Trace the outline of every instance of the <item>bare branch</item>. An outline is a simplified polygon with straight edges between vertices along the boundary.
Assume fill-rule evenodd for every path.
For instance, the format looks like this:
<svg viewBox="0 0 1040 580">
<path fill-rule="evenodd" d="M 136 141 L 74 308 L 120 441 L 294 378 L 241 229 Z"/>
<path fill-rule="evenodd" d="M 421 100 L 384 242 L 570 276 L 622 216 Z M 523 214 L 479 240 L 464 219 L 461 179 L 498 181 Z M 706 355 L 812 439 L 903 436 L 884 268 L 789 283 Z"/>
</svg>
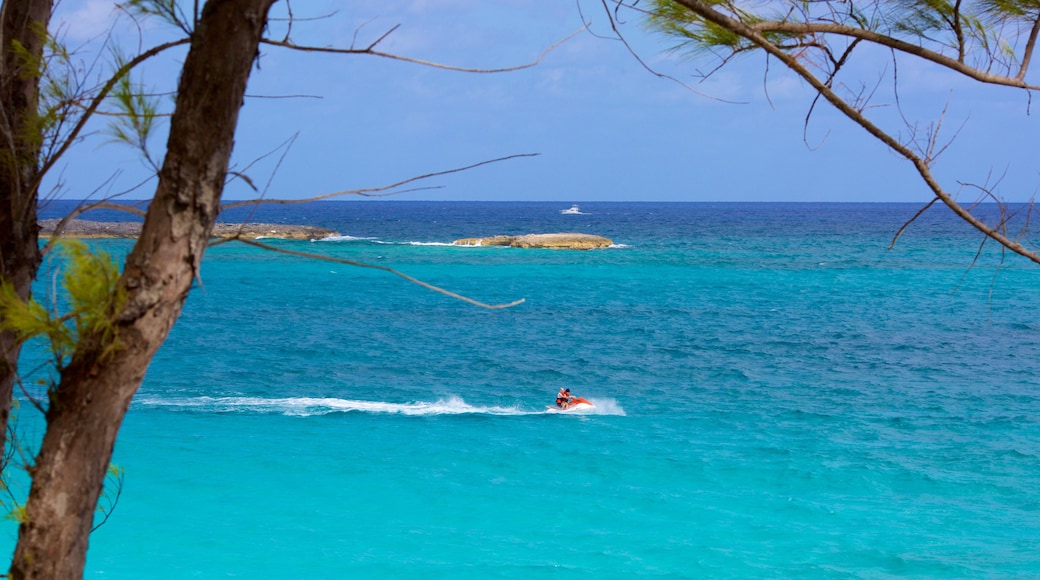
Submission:
<svg viewBox="0 0 1040 580">
<path fill-rule="evenodd" d="M 371 51 L 380 43 L 386 38 L 400 27 L 400 23 L 392 27 L 370 44 L 365 50 L 367 51 Z"/>
<path fill-rule="evenodd" d="M 1026 248 L 1018 242 L 1010 239 L 973 215 L 944 190 L 931 172 L 928 161 L 917 155 L 906 146 L 877 126 L 860 111 L 853 107 L 839 96 L 824 82 L 818 78 L 795 58 L 765 38 L 759 29 L 717 11 L 706 0 L 674 0 L 706 20 L 742 36 L 775 57 L 806 81 L 840 112 L 859 125 L 869 133 L 913 164 L 919 174 L 933 194 L 962 219 L 1004 247 L 1040 265 L 1040 255 Z M 800 27 L 796 30 L 806 30 Z"/>
<path fill-rule="evenodd" d="M 108 521 L 115 508 L 118 504 L 124 484 L 125 476 L 125 472 L 120 468 L 112 466 L 109 470 L 105 480 L 112 480 L 116 490 L 114 498 L 110 498 L 107 493 L 103 494 L 109 502 L 107 509 L 98 508 L 104 515 L 101 521 L 95 524 L 90 530 L 91 534 Z"/>
<path fill-rule="evenodd" d="M 299 135 L 298 131 L 297 133 L 270 152 L 255 160 L 246 166 L 245 170 L 269 155 L 273 154 L 276 150 L 283 149 L 261 194 L 261 199 L 265 197 L 268 190 L 274 178 Z M 245 224 L 251 221 L 259 204 L 253 206 L 249 214 L 242 224 L 242 228 L 244 228 Z M 252 181 L 247 179 L 247 183 L 256 191 L 256 187 L 252 184 Z M 198 281 L 201 286 L 202 282 L 200 278 Z M 243 230 L 239 229 L 239 236 Z"/>
<path fill-rule="evenodd" d="M 81 205 L 77 207 L 62 218 L 55 227 L 50 239 L 41 249 L 41 253 L 47 254 L 53 248 L 55 243 L 60 239 L 69 222 L 86 212 L 97 209 L 107 209 L 125 212 L 144 218 L 146 211 L 132 205 L 113 203 L 107 199 L 99 201 Z M 108 179 L 111 180 L 116 177 L 114 175 Z"/>
<path fill-rule="evenodd" d="M 396 275 L 408 281 L 433 291 L 476 306 L 487 309 L 500 309 L 512 307 L 523 303 L 526 299 L 520 299 L 509 303 L 493 305 L 483 303 L 419 280 L 392 268 L 312 253 L 296 251 L 269 245 L 253 240 L 240 237 L 217 241 L 214 245 L 231 241 L 238 241 L 242 243 L 263 249 L 290 255 L 359 267 L 380 270 Z"/>
<path fill-rule="evenodd" d="M 584 31 L 587 27 L 583 27 L 545 49 L 534 61 L 524 64 L 510 67 L 500 68 L 484 69 L 454 66 L 384 52 L 375 50 L 374 47 L 393 31 L 397 29 L 396 25 L 368 47 L 363 49 L 351 48 L 319 47 L 298 45 L 286 40 L 279 41 L 270 39 L 263 39 L 261 43 L 300 51 L 339 54 L 364 54 L 446 70 L 473 73 L 496 73 L 516 71 L 531 68 L 538 65 L 547 54 Z"/>
<path fill-rule="evenodd" d="M 383 195 L 395 195 L 401 192 L 384 193 L 414 182 L 431 178 L 465 171 L 485 165 L 518 158 L 533 157 L 540 155 L 536 153 L 516 154 L 489 160 L 483 161 L 462 167 L 415 176 L 389 185 L 351 190 L 347 190 L 296 200 L 252 200 L 228 203 L 221 206 L 221 210 L 263 203 L 287 205 L 308 203 L 348 195 L 358 195 L 368 197 L 377 197 Z"/>
<path fill-rule="evenodd" d="M 40 401 L 26 389 L 20 376 L 15 376 L 16 380 L 20 390 L 33 407 L 34 407 L 39 411 L 41 415 L 46 415 L 46 410 Z"/>
<path fill-rule="evenodd" d="M 987 73 L 935 51 L 866 29 L 833 23 L 821 23 L 783 22 L 771 21 L 747 24 L 734 19 L 729 19 L 750 31 L 761 34 L 776 32 L 811 35 L 820 33 L 833 34 L 864 40 L 924 59 L 984 83 L 1034 90 L 1040 90 L 1040 85 L 1032 85 L 1024 81 L 1024 74 L 1020 73 L 1018 77 L 1010 77 Z M 692 8 L 685 0 L 676 1 L 709 20 L 705 15 Z"/>
<path fill-rule="evenodd" d="M 615 34 L 616 39 L 623 43 L 626 49 L 644 69 L 654 76 L 674 82 L 689 91 L 700 96 L 721 102 L 732 104 L 747 104 L 719 98 L 698 91 L 682 81 L 676 78 L 658 71 L 648 65 L 637 53 L 617 27 L 617 22 L 614 17 L 610 13 L 611 11 L 607 4 L 608 0 L 601 0 L 603 6 L 608 15 L 608 19 Z M 619 0 L 614 9 L 619 9 L 622 5 Z"/>
<path fill-rule="evenodd" d="M 1040 33 L 1040 16 L 1037 16 L 1033 23 L 1023 55 L 1022 61 L 1018 72 L 1015 78 L 1020 81 L 1024 81 L 1025 76 L 1031 61 L 1032 55 L 1035 49 L 1037 38 Z"/>
<path fill-rule="evenodd" d="M 894 248 L 898 239 L 899 239 L 906 229 L 922 215 L 939 199 L 937 198 L 932 198 L 925 206 L 920 209 L 908 220 L 902 225 L 893 237 L 888 248 L 890 250 Z"/>
<path fill-rule="evenodd" d="M 248 94 L 248 92 L 245 96 L 250 99 L 315 99 L 320 100 L 325 98 L 319 95 L 301 94 L 277 95 L 266 95 Z"/>
<path fill-rule="evenodd" d="M 94 113 L 106 99 L 111 91 L 121 79 L 139 64 L 173 47 L 189 44 L 190 40 L 186 38 L 165 43 L 152 48 L 130 60 L 117 70 L 101 88 L 84 111 L 78 122 L 70 132 L 61 146 L 43 163 L 41 168 L 37 173 L 37 183 L 33 185 L 38 187 L 39 182 L 72 145 L 76 142 L 76 138 L 83 129 Z"/>
</svg>

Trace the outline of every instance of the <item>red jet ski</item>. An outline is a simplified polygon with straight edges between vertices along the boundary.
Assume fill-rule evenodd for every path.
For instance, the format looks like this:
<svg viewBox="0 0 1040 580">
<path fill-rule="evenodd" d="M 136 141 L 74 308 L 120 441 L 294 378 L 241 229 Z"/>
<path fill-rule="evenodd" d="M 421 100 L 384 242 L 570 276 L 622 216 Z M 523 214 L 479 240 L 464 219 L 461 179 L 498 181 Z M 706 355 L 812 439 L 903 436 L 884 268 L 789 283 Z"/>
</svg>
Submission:
<svg viewBox="0 0 1040 580">
<path fill-rule="evenodd" d="M 595 408 L 594 404 L 590 401 L 581 397 L 573 397 L 570 402 L 565 404 L 565 406 L 547 406 L 547 411 L 563 412 L 567 412 L 585 409 L 585 410 Z"/>
</svg>

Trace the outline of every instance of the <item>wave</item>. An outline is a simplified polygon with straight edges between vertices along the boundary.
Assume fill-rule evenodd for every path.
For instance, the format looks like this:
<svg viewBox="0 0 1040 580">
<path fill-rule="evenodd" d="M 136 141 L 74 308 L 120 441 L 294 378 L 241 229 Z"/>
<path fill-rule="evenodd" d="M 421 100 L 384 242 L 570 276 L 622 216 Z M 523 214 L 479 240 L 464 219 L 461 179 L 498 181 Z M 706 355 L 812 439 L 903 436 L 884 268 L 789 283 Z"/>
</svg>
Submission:
<svg viewBox="0 0 1040 580">
<path fill-rule="evenodd" d="M 367 242 L 378 245 L 398 245 L 421 246 L 454 246 L 454 244 L 449 242 L 400 241 L 386 241 L 376 237 L 361 237 L 345 235 L 329 236 L 315 241 L 328 242 Z"/>
<path fill-rule="evenodd" d="M 328 242 L 341 242 L 364 241 L 373 241 L 379 239 L 372 237 L 358 237 L 346 235 L 332 235 L 315 241 Z"/>
<path fill-rule="evenodd" d="M 375 237 L 358 237 L 346 235 L 339 235 L 337 236 L 330 236 L 316 240 L 311 240 L 317 242 L 367 242 L 378 245 L 405 246 L 422 246 L 445 247 L 474 248 L 484 248 L 488 246 L 474 245 L 457 245 L 452 242 L 414 241 L 388 241 Z M 612 244 L 605 249 L 622 249 L 630 247 L 626 244 Z M 501 247 L 499 246 L 489 246 L 492 247 Z"/>
<path fill-rule="evenodd" d="M 477 414 L 500 416 L 519 416 L 562 412 L 554 407 L 541 410 L 525 409 L 519 406 L 485 406 L 466 403 L 461 397 L 454 396 L 430 402 L 395 403 L 322 397 L 268 398 L 254 397 L 211 397 L 207 396 L 172 398 L 156 396 L 139 396 L 135 401 L 135 405 L 152 408 L 161 408 L 178 411 L 213 413 L 281 414 L 287 416 L 310 416 L 349 412 L 360 412 L 376 414 L 393 414 L 413 416 Z M 624 409 L 612 399 L 590 399 L 596 407 L 589 409 L 572 411 L 564 414 L 597 415 L 625 415 Z"/>
</svg>

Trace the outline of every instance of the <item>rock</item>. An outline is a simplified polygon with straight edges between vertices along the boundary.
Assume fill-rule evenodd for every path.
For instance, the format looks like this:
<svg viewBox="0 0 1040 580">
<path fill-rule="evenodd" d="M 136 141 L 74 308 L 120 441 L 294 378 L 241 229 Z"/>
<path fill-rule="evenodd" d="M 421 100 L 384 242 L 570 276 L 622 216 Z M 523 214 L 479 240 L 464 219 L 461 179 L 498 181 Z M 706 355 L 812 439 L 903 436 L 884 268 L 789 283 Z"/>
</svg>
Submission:
<svg viewBox="0 0 1040 580">
<path fill-rule="evenodd" d="M 228 238 L 239 236 L 249 239 L 255 239 L 264 237 L 294 240 L 308 240 L 321 239 L 337 235 L 335 231 L 320 227 L 291 225 L 257 224 L 231 224 L 219 223 L 214 225 L 212 237 Z"/>
<path fill-rule="evenodd" d="M 494 237 L 480 238 L 466 238 L 454 241 L 453 245 L 478 246 L 510 246 L 512 241 L 516 239 L 516 236 L 492 236 Z"/>
<path fill-rule="evenodd" d="M 524 248 L 573 249 L 584 250 L 607 247 L 613 244 L 612 240 L 601 236 L 578 233 L 552 233 L 548 234 L 530 234 L 519 236 L 496 236 L 484 238 L 466 238 L 453 241 L 453 245 L 482 246 L 504 246 Z"/>
<path fill-rule="evenodd" d="M 235 224 L 219 223 L 214 225 L 212 237 L 229 238 L 237 236 L 249 239 L 255 239 L 264 237 L 295 240 L 321 239 L 338 234 L 334 231 L 321 227 L 268 224 Z M 69 222 L 63 231 L 63 236 L 83 238 L 134 238 L 139 235 L 142 223 L 136 222 L 100 222 L 74 219 Z M 40 220 L 41 234 L 47 236 L 52 235 L 59 221 L 55 219 Z"/>
</svg>

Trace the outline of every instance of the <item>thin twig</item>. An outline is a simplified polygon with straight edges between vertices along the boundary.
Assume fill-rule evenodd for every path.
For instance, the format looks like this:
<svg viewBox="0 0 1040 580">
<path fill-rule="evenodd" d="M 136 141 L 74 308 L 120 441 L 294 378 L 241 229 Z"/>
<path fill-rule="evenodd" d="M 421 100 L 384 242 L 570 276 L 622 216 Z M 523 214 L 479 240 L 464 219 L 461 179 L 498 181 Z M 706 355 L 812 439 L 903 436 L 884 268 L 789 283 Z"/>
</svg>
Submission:
<svg viewBox="0 0 1040 580">
<path fill-rule="evenodd" d="M 359 267 L 380 270 L 391 273 L 411 282 L 428 289 L 461 301 L 466 302 L 485 309 L 501 309 L 516 306 L 524 302 L 523 298 L 509 303 L 493 305 L 484 303 L 444 289 L 422 281 L 389 267 L 374 265 L 361 262 L 306 252 L 301 252 L 277 247 L 241 237 L 233 237 L 225 241 L 236 241 L 259 248 L 290 255 Z"/>
<path fill-rule="evenodd" d="M 893 249 L 898 239 L 910 225 L 914 222 L 938 200 L 938 198 L 934 198 L 917 211 L 914 216 L 913 216 L 902 225 L 893 237 L 888 248 L 889 250 Z"/>
<path fill-rule="evenodd" d="M 840 97 L 795 58 L 768 40 L 760 30 L 716 10 L 708 0 L 674 0 L 708 21 L 723 27 L 749 40 L 784 63 L 788 68 L 806 81 L 840 112 L 887 146 L 913 164 L 918 174 L 937 198 L 959 217 L 1004 247 L 1040 265 L 1040 255 L 1028 249 L 1021 244 L 1008 238 L 972 214 L 962 206 L 940 185 L 931 171 L 928 161 L 915 154 L 911 149 L 883 130 L 858 110 Z"/>
<path fill-rule="evenodd" d="M 409 178 L 389 185 L 351 190 L 347 190 L 296 200 L 270 199 L 252 200 L 228 203 L 221 206 L 221 211 L 233 208 L 262 203 L 286 205 L 301 204 L 349 195 L 357 195 L 367 197 L 377 197 L 381 195 L 392 195 L 401 192 L 395 192 L 391 194 L 384 194 L 380 192 L 388 192 L 410 183 L 435 177 L 457 173 L 493 163 L 519 158 L 540 156 L 538 153 L 528 153 L 524 154 L 516 154 L 483 161 L 462 167 L 425 174 Z"/>
<path fill-rule="evenodd" d="M 552 51 L 584 31 L 587 27 L 583 27 L 548 47 L 533 61 L 522 65 L 501 68 L 483 69 L 450 65 L 374 50 L 374 46 L 397 28 L 396 26 L 365 49 L 308 46 L 298 45 L 288 41 L 280 41 L 263 38 L 260 43 L 306 52 L 313 52 L 339 54 L 359 54 L 375 56 L 435 68 L 460 72 L 488 74 L 493 73 L 511 72 L 535 67 Z"/>
<path fill-rule="evenodd" d="M 604 9 L 607 13 L 611 26 L 617 38 L 625 47 L 630 54 L 637 62 L 641 66 L 647 71 L 654 76 L 674 82 L 690 92 L 702 97 L 729 104 L 748 104 L 744 102 L 731 101 L 700 92 L 675 77 L 660 72 L 648 65 L 629 43 L 625 37 L 620 31 L 608 5 L 607 4 L 608 0 L 601 0 Z M 615 8 L 620 8 L 622 4 L 618 1 Z"/>
<path fill-rule="evenodd" d="M 93 114 L 107 98 L 109 94 L 119 80 L 139 64 L 171 48 L 189 43 L 191 39 L 185 38 L 159 45 L 139 55 L 126 63 L 116 71 L 102 87 L 86 108 L 80 119 L 70 132 L 62 146 L 44 162 L 38 172 L 34 187 L 38 187 L 40 181 L 72 145 L 77 142 L 76 138 L 91 118 Z"/>
</svg>

